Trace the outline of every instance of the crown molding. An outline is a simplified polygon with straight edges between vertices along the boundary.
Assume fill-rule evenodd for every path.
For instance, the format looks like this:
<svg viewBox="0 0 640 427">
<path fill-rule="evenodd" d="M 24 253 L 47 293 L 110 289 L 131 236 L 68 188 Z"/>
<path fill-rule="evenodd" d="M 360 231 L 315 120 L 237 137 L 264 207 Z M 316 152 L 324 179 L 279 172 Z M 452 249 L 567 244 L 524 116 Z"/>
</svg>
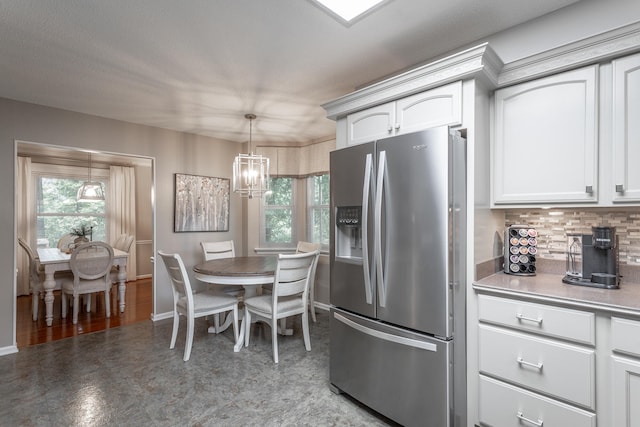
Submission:
<svg viewBox="0 0 640 427">
<path fill-rule="evenodd" d="M 498 86 L 502 87 L 579 67 L 610 60 L 617 57 L 640 51 L 640 21 L 616 29 L 598 34 L 575 42 L 570 43 L 506 64 L 498 75 Z"/>
<path fill-rule="evenodd" d="M 321 106 L 327 111 L 327 117 L 334 120 L 353 112 L 398 99 L 439 86 L 459 80 L 478 77 L 486 81 L 490 87 L 497 87 L 499 72 L 503 65 L 502 61 L 486 42 L 475 47 L 460 52 L 389 78 L 326 103 Z"/>
</svg>

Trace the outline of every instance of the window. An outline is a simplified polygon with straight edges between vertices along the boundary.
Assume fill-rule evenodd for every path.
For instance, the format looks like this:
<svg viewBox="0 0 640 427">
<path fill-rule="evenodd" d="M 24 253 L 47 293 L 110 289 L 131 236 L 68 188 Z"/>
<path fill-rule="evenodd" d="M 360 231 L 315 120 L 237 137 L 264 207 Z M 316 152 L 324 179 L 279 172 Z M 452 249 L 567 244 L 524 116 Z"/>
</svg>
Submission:
<svg viewBox="0 0 640 427">
<path fill-rule="evenodd" d="M 83 225 L 93 227 L 91 239 L 105 241 L 107 234 L 105 217 L 106 205 L 105 201 L 87 203 L 87 202 L 80 203 L 76 202 L 77 191 L 86 178 L 74 176 L 65 176 L 56 174 L 40 173 L 36 174 L 36 208 L 37 238 L 39 243 L 55 246 L 60 237 Z M 94 177 L 93 181 L 100 181 L 106 187 L 106 180 Z"/>
<path fill-rule="evenodd" d="M 266 247 L 284 247 L 295 246 L 297 239 L 295 231 L 295 209 L 296 203 L 295 178 L 277 177 L 279 178 L 270 178 L 270 188 L 272 193 L 263 197 L 263 209 L 260 245 Z"/>
<path fill-rule="evenodd" d="M 325 174 L 307 178 L 308 187 L 307 191 L 308 197 L 308 229 L 307 233 L 309 241 L 321 244 L 322 249 L 328 249 L 330 232 L 329 227 L 330 218 L 329 211 L 330 196 L 329 179 L 329 174 Z"/>
</svg>

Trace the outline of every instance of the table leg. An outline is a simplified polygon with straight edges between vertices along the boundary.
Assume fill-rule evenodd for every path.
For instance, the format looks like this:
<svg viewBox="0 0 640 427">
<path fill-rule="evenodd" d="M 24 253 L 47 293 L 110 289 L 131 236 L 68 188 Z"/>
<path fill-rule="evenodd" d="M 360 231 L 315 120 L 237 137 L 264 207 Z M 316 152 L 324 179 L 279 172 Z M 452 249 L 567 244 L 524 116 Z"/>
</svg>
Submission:
<svg viewBox="0 0 640 427">
<path fill-rule="evenodd" d="M 242 347 L 243 347 L 244 343 L 245 328 L 250 326 L 245 325 L 246 323 L 244 317 L 240 323 L 239 332 L 238 338 L 234 346 L 234 352 L 239 352 Z"/>
<path fill-rule="evenodd" d="M 118 270 L 118 277 L 119 285 L 118 283 L 119 298 L 119 302 L 120 312 L 123 313 L 125 309 L 125 304 L 126 282 L 126 266 L 122 264 Z"/>
<path fill-rule="evenodd" d="M 228 313 L 227 313 L 223 322 L 222 325 L 219 325 L 219 332 L 222 332 L 226 330 L 233 322 L 233 318 L 232 314 Z M 215 326 L 209 326 L 208 328 L 208 332 L 209 334 L 218 333 L 218 332 L 216 332 Z"/>
<path fill-rule="evenodd" d="M 45 280 L 43 283 L 43 288 L 45 292 L 44 303 L 45 301 L 45 318 L 47 326 L 51 326 L 53 317 L 53 307 L 54 299 L 53 290 L 56 284 L 54 277 L 55 271 L 45 271 Z M 33 299 L 38 297 L 36 293 L 33 293 Z"/>
</svg>

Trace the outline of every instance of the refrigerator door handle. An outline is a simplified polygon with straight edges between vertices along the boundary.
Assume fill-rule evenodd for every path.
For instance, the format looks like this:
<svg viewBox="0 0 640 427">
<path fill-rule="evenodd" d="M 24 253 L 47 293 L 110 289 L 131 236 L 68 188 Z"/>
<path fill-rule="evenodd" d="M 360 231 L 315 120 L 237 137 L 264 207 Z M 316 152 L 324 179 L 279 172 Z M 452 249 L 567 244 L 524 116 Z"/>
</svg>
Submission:
<svg viewBox="0 0 640 427">
<path fill-rule="evenodd" d="M 375 209 L 374 217 L 375 225 L 375 262 L 377 270 L 378 303 L 380 307 L 386 307 L 386 292 L 385 281 L 383 273 L 382 244 L 382 226 L 381 222 L 382 218 L 382 199 L 384 179 L 386 168 L 386 151 L 380 151 L 378 166 L 378 173 L 376 186 Z"/>
<path fill-rule="evenodd" d="M 368 216 L 371 181 L 372 159 L 372 154 L 367 154 L 365 162 L 365 171 L 363 183 L 362 211 L 361 216 L 362 214 L 362 251 L 363 269 L 366 303 L 371 305 L 373 303 L 372 298 L 372 287 L 369 260 L 368 231 Z"/>
<path fill-rule="evenodd" d="M 334 318 L 338 321 L 362 333 L 379 339 L 403 345 L 421 349 L 434 352 L 437 352 L 437 347 L 435 344 L 409 338 L 399 336 L 385 332 L 369 328 L 345 317 L 338 313 L 334 312 Z"/>
</svg>

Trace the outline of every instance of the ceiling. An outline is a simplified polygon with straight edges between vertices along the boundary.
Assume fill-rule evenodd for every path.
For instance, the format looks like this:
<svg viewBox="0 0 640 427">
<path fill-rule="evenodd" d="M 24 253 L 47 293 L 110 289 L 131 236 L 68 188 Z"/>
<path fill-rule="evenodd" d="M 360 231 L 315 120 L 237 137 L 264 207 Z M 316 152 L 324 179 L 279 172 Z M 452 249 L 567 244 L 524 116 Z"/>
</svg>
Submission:
<svg viewBox="0 0 640 427">
<path fill-rule="evenodd" d="M 326 118 L 321 104 L 346 94 L 357 88 L 510 27 L 568 5 L 577 0 L 514 1 L 510 0 L 393 0 L 348 27 L 339 22 L 310 0 L 7 0 L 0 3 L 0 97 L 22 101 L 136 123 L 204 135 L 236 142 L 248 141 L 249 125 L 244 115 L 252 112 L 258 116 L 253 125 L 253 143 L 302 145 L 331 138 L 335 131 L 334 122 Z"/>
</svg>

